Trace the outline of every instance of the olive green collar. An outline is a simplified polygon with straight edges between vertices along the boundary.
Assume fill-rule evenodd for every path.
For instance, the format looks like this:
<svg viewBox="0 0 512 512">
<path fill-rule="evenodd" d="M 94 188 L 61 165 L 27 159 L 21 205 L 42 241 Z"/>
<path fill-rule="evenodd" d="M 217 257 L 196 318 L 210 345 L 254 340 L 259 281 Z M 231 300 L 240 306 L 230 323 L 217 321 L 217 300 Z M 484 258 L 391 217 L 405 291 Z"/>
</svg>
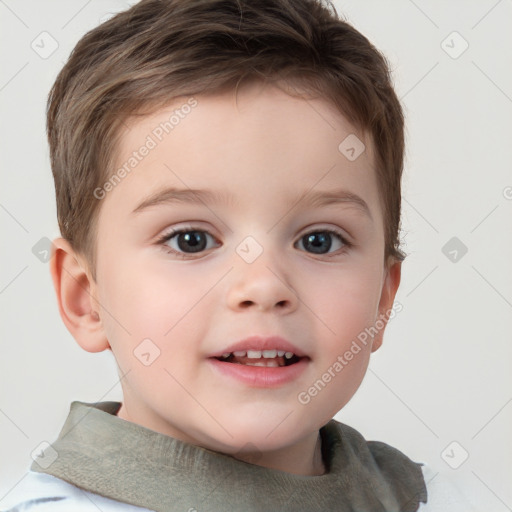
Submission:
<svg viewBox="0 0 512 512">
<path fill-rule="evenodd" d="M 357 431 L 333 419 L 320 430 L 324 463 L 327 469 L 325 474 L 318 476 L 301 476 L 252 464 L 178 440 L 117 417 L 121 402 L 86 403 L 73 401 L 69 415 L 57 439 L 52 445 L 58 456 L 50 466 L 43 468 L 35 461 L 32 465 L 31 470 L 53 475 L 85 490 L 119 501 L 161 512 L 196 510 L 201 511 L 299 511 L 326 510 L 333 511 L 412 512 L 417 511 L 420 501 L 426 502 L 426 489 L 420 465 L 413 462 L 399 451 L 383 443 L 366 441 Z"/>
</svg>

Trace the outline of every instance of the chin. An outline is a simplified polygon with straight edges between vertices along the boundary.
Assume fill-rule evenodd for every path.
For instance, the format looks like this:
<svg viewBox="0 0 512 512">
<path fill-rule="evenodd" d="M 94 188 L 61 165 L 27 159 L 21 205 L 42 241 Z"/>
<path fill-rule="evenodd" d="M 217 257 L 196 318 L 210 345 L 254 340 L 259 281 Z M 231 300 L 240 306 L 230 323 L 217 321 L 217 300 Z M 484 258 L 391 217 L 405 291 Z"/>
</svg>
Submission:
<svg viewBox="0 0 512 512">
<path fill-rule="evenodd" d="M 207 442 L 202 446 L 224 453 L 232 455 L 238 453 L 264 452 L 277 450 L 293 444 L 319 429 L 314 425 L 308 425 L 308 422 L 297 421 L 296 414 L 283 411 L 279 416 L 273 415 L 266 415 L 255 412 L 248 417 L 237 417 L 224 423 L 229 434 L 223 430 L 214 432 L 201 436 Z"/>
</svg>

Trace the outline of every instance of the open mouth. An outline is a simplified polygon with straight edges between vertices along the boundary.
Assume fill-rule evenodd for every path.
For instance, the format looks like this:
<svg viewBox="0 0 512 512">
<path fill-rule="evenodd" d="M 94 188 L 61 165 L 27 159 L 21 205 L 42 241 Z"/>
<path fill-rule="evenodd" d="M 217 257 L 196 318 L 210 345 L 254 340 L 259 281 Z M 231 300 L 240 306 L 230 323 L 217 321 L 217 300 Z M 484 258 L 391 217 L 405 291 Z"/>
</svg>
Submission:
<svg viewBox="0 0 512 512">
<path fill-rule="evenodd" d="M 256 350 L 250 350 L 246 351 L 239 351 L 223 353 L 220 357 L 214 358 L 222 362 L 230 363 L 248 366 L 269 367 L 281 367 L 294 365 L 304 358 L 296 355 L 292 352 L 287 352 L 280 350 L 264 350 L 260 351 Z"/>
</svg>

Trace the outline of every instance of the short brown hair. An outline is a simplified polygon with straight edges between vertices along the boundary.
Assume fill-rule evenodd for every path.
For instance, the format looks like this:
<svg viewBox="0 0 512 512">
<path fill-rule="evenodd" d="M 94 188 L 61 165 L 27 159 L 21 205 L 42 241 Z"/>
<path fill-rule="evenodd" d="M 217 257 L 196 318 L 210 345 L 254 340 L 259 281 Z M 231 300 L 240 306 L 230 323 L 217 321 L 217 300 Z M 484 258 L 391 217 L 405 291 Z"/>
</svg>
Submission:
<svg viewBox="0 0 512 512">
<path fill-rule="evenodd" d="M 384 217 L 385 257 L 392 256 L 401 261 L 406 257 L 399 247 L 401 188 L 404 147 L 404 120 L 401 106 L 393 88 L 386 59 L 361 33 L 340 18 L 333 6 L 314 0 L 144 0 L 85 34 L 77 44 L 57 78 L 48 98 L 47 127 L 52 170 L 55 182 L 58 220 L 62 236 L 68 240 L 77 252 L 85 255 L 94 275 L 95 249 L 95 228 L 101 203 L 92 192 L 105 181 L 114 158 L 121 126 L 128 117 L 141 113 L 151 113 L 180 96 L 217 93 L 237 86 L 241 81 L 260 80 L 282 80 L 304 86 L 306 90 L 331 102 L 356 127 L 370 134 L 375 150 L 375 166 Z"/>
</svg>

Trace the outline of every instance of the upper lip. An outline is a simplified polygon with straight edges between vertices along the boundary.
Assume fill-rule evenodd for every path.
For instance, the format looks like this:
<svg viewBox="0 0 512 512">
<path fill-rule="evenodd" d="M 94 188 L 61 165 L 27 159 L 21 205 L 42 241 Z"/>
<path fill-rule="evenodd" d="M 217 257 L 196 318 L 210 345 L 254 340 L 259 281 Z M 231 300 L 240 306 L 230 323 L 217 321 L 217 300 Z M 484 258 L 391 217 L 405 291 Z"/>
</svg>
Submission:
<svg viewBox="0 0 512 512">
<path fill-rule="evenodd" d="M 306 355 L 303 351 L 287 340 L 278 336 L 270 336 L 266 337 L 260 336 L 252 336 L 229 345 L 225 348 L 214 353 L 209 357 L 221 357 L 223 354 L 230 353 L 237 351 L 246 351 L 250 350 L 255 351 L 271 350 L 274 349 L 292 353 L 299 357 L 305 357 Z"/>
</svg>

